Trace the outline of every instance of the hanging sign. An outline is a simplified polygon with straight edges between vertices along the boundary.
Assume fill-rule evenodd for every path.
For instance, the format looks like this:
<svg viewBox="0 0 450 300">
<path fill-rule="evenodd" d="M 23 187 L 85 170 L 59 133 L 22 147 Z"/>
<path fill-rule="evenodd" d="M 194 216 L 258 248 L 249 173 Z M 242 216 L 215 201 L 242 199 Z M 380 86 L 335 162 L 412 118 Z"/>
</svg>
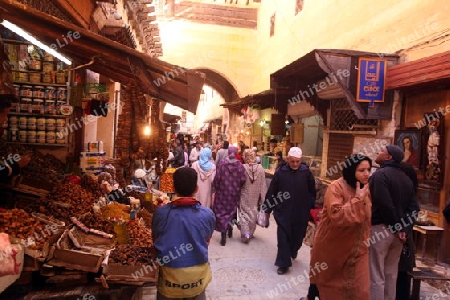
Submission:
<svg viewBox="0 0 450 300">
<path fill-rule="evenodd" d="M 358 76 L 357 87 L 357 96 L 356 100 L 359 102 L 370 102 L 369 106 L 373 106 L 373 102 L 384 102 L 385 80 L 387 64 L 386 60 L 375 59 L 371 58 L 359 58 Z"/>
</svg>

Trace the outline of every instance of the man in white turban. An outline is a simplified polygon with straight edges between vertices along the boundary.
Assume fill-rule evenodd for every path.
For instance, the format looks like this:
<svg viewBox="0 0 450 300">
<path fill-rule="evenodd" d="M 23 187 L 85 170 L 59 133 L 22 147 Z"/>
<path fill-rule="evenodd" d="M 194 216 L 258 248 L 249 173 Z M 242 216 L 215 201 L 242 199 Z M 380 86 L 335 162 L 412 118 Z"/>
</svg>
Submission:
<svg viewBox="0 0 450 300">
<path fill-rule="evenodd" d="M 277 273 L 281 275 L 286 273 L 292 265 L 291 259 L 295 259 L 300 248 L 305 235 L 310 214 L 310 209 L 314 208 L 316 195 L 314 176 L 307 165 L 301 163 L 302 151 L 299 147 L 291 147 L 288 154 L 287 160 L 287 164 L 282 165 L 275 173 L 266 196 L 262 208 L 266 213 L 268 218 L 272 210 L 277 224 L 277 242 L 278 249 L 275 264 L 278 268 Z"/>
</svg>

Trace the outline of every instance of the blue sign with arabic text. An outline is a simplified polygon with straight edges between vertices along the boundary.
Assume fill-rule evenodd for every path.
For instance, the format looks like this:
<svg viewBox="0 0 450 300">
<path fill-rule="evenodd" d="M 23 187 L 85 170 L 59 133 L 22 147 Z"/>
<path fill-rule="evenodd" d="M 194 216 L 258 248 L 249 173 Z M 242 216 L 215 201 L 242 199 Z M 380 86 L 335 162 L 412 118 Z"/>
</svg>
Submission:
<svg viewBox="0 0 450 300">
<path fill-rule="evenodd" d="M 365 58 L 359 58 L 358 78 L 357 87 L 357 96 L 356 100 L 359 102 L 384 102 L 385 80 L 387 64 L 386 60 L 375 59 Z"/>
</svg>

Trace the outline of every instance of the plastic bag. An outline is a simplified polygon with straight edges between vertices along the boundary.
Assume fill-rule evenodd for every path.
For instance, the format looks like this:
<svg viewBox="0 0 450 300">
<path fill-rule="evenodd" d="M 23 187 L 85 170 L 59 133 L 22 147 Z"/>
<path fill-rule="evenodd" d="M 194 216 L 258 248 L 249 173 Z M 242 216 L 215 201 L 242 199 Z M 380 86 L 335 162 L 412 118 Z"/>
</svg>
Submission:
<svg viewBox="0 0 450 300">
<path fill-rule="evenodd" d="M 257 216 L 257 225 L 262 226 L 260 227 L 268 228 L 270 223 L 269 220 L 269 218 L 267 218 L 265 212 L 263 210 L 259 210 Z"/>
<path fill-rule="evenodd" d="M 0 258 L 1 262 L 0 267 L 0 276 L 9 275 L 15 275 L 20 273 L 20 263 L 16 263 L 16 256 L 18 252 L 17 249 L 13 248 L 10 243 L 8 234 L 0 233 Z"/>
</svg>

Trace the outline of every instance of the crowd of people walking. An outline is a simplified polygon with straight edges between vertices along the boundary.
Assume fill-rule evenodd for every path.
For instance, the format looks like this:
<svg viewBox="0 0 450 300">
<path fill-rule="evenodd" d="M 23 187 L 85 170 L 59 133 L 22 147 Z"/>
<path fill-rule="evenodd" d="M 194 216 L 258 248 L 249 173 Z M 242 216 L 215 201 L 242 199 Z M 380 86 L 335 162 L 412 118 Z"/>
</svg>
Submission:
<svg viewBox="0 0 450 300">
<path fill-rule="evenodd" d="M 274 263 L 280 276 L 287 273 L 303 242 L 311 216 L 311 209 L 317 208 L 316 193 L 323 195 L 323 207 L 311 250 L 310 273 L 310 288 L 307 296 L 301 299 L 359 299 L 385 300 L 404 299 L 409 293 L 409 288 L 405 282 L 405 273 L 414 266 L 414 259 L 402 260 L 399 269 L 399 261 L 406 247 L 413 253 L 411 231 L 419 211 L 416 193 L 417 183 L 414 170 L 404 161 L 404 152 L 399 146 L 389 145 L 380 150 L 374 162 L 380 165 L 379 169 L 372 173 L 372 159 L 360 154 L 350 154 L 342 171 L 342 177 L 332 182 L 326 190 L 316 191 L 317 181 L 307 165 L 302 163 L 302 149 L 291 146 L 285 160 L 279 152 L 278 165 L 269 186 L 266 185 L 265 171 L 257 160 L 257 153 L 241 143 L 236 147 L 224 141 L 219 150 L 197 143 L 190 153 L 188 163 L 196 173 L 196 188 L 193 194 L 198 203 L 211 210 L 215 218 L 214 230 L 221 233 L 220 245 L 226 246 L 227 237 L 231 239 L 234 225 L 240 229 L 242 243 L 249 243 L 255 234 L 258 212 L 263 211 L 267 220 L 273 212 L 277 228 L 277 253 Z M 175 141 L 173 157 L 170 162 L 175 166 L 185 166 L 179 144 Z"/>
</svg>

